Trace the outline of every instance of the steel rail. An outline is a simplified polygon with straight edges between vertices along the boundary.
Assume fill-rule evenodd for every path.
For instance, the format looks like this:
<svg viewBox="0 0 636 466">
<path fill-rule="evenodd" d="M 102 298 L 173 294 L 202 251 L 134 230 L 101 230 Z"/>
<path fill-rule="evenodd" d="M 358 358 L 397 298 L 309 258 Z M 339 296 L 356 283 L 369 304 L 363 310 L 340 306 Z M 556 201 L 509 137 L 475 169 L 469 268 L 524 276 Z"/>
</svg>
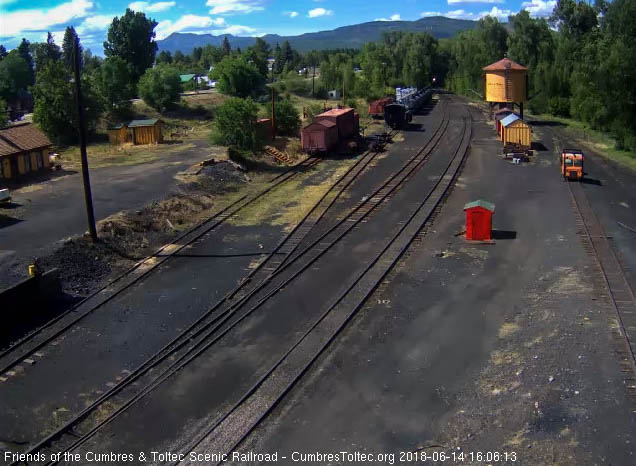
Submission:
<svg viewBox="0 0 636 466">
<path fill-rule="evenodd" d="M 346 188 L 350 186 L 375 158 L 381 152 L 375 151 L 367 151 L 325 192 L 319 200 L 303 218 L 281 241 L 256 268 L 252 270 L 242 282 L 187 328 L 159 350 L 141 365 L 130 373 L 115 386 L 110 389 L 55 432 L 50 435 L 31 448 L 28 452 L 35 452 L 61 435 L 67 430 L 72 428 L 92 413 L 94 409 L 133 382 L 147 369 L 155 366 L 163 360 L 171 356 L 208 327 L 201 328 L 193 334 L 190 334 L 200 323 L 225 302 L 246 286 L 254 275 L 267 264 L 269 260 L 276 256 L 279 252 L 317 210 L 320 206 L 334 191 L 336 187 L 341 186 L 338 191 L 321 211 L 315 221 L 319 221 L 339 198 Z M 298 242 L 286 255 L 294 251 L 301 242 Z"/>
<path fill-rule="evenodd" d="M 172 366 L 162 373 L 139 393 L 120 407 L 109 417 L 103 420 L 88 432 L 84 434 L 75 442 L 70 446 L 65 448 L 65 451 L 69 451 L 84 443 L 95 433 L 105 425 L 109 423 L 131 405 L 151 391 L 177 370 L 178 370 L 180 365 L 185 365 L 194 358 L 184 359 L 199 345 L 221 328 L 221 325 L 229 320 L 228 313 L 242 306 L 254 293 L 251 293 L 224 313 L 224 315 L 218 316 L 209 325 L 213 324 L 220 318 L 226 316 L 227 318 L 209 332 L 207 332 L 201 340 L 193 345 L 181 358 L 175 361 Z M 280 286 L 273 292 L 269 293 L 265 298 L 260 301 L 243 316 L 238 320 L 232 323 L 230 327 L 224 330 L 223 333 L 216 338 L 201 351 L 203 351 L 239 323 L 246 317 L 259 307 L 270 297 L 285 286 L 290 281 L 295 278 L 311 264 L 311 263 L 304 267 L 290 279 Z M 313 243 L 294 259 L 295 261 L 310 250 L 332 231 L 347 220 L 347 216 L 320 238 Z M 423 152 L 423 148 L 405 164 L 405 166 L 384 183 L 383 186 L 387 184 L 412 163 Z M 440 137 L 434 143 L 435 147 L 441 138 L 440 129 L 448 127 L 448 121 L 447 119 L 444 126 L 444 121 L 439 125 L 434 134 L 426 145 L 430 144 L 431 140 L 437 135 Z M 38 449 L 41 449 L 54 438 L 46 439 L 38 444 Z M 407 175 L 411 173 L 427 159 L 423 159 L 409 171 Z M 57 437 L 64 434 L 65 432 L 58 431 L 50 435 L 50 437 Z M 358 223 L 369 214 L 372 209 L 370 209 L 366 214 L 354 223 Z M 391 192 L 385 194 L 381 200 L 377 202 L 375 206 L 379 205 L 383 199 L 387 197 Z M 326 252 L 326 250 L 321 252 L 319 256 L 313 259 L 312 263 Z M 276 270 L 268 279 L 281 272 L 281 270 Z M 269 282 L 267 280 L 257 286 L 262 287 Z M 354 209 L 352 213 L 360 209 L 362 204 Z M 292 263 L 290 262 L 281 267 L 284 269 Z M 367 201 L 371 200 L 374 196 L 368 196 Z M 333 242 L 334 245 L 344 234 Z M 352 225 L 346 230 L 348 231 L 356 225 Z M 172 354 L 166 354 L 162 359 L 166 358 Z M 396 189 L 400 182 L 393 188 Z M 380 191 L 382 186 L 375 191 Z M 189 340 L 198 335 L 193 335 Z M 130 376 L 122 381 L 129 379 Z M 34 448 L 33 451 L 38 451 Z"/>
<path fill-rule="evenodd" d="M 187 246 L 224 223 L 227 219 L 234 215 L 247 206 L 258 200 L 277 187 L 295 177 L 305 170 L 297 170 L 301 164 L 304 169 L 312 168 L 321 161 L 317 158 L 309 158 L 274 178 L 274 184 L 252 196 L 243 196 L 218 212 L 208 219 L 179 236 L 168 244 L 164 245 L 151 255 L 139 262 L 122 274 L 71 308 L 17 342 L 0 353 L 0 360 L 19 350 L 22 346 L 65 317 L 76 311 L 82 304 L 113 286 L 118 281 L 129 275 L 149 260 L 153 258 L 161 258 L 162 260 L 113 293 L 95 306 L 81 314 L 47 337 L 43 341 L 28 349 L 0 368 L 1 375 L 22 362 L 25 358 L 41 349 L 84 318 L 111 300 L 120 293 L 136 283 L 143 277 L 157 268 L 159 264 L 170 258 Z M 201 228 L 203 230 L 179 246 L 168 255 L 161 255 L 162 251 L 176 244 L 177 242 Z M 210 226 L 205 226 L 211 222 L 214 223 Z"/>
<path fill-rule="evenodd" d="M 465 127 L 461 139 L 453 156 L 436 182 L 408 219 L 394 235 L 376 257 L 343 293 L 314 323 L 243 396 L 231 409 L 193 442 L 188 448 L 187 452 L 192 451 L 208 437 L 245 402 L 251 397 L 327 317 L 336 307 L 356 286 L 371 270 L 411 224 L 431 198 L 442 182 L 459 154 L 465 141 L 470 142 L 471 134 L 471 127 L 464 122 Z M 408 239 L 395 258 L 392 259 L 390 265 L 384 270 L 371 288 L 363 297 L 342 323 L 321 347 L 283 389 L 274 402 L 267 403 L 267 407 L 240 437 L 230 448 L 229 452 L 233 451 L 253 430 L 294 386 L 316 360 L 333 341 L 356 313 L 361 309 L 365 302 L 398 262 L 441 203 L 449 189 L 453 184 L 456 178 L 468 152 L 468 145 L 466 145 L 462 158 L 446 187 L 442 191 L 427 214 L 425 219 Z M 470 113 L 468 118 L 470 122 Z"/>
</svg>

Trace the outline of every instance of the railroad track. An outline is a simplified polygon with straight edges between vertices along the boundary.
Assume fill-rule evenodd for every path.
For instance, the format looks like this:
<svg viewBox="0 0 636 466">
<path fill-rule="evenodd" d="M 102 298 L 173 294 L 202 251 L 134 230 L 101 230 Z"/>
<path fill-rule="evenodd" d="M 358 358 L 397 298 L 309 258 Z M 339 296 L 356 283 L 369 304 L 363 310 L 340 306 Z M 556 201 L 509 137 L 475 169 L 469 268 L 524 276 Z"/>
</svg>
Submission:
<svg viewBox="0 0 636 466">
<path fill-rule="evenodd" d="M 467 155 L 470 142 L 472 121 L 469 113 L 464 121 L 464 130 L 453 156 L 442 173 L 411 215 L 380 252 L 345 291 L 312 325 L 249 390 L 231 409 L 208 429 L 192 441 L 185 453 L 196 450 L 229 453 L 235 450 L 287 394 L 333 341 L 384 280 L 439 209 L 448 192 L 452 188 Z M 197 464 L 186 461 L 172 464 Z"/>
<path fill-rule="evenodd" d="M 307 159 L 273 178 L 267 188 L 251 196 L 243 196 L 221 210 L 208 219 L 182 234 L 170 243 L 163 246 L 154 253 L 138 263 L 97 291 L 70 309 L 66 311 L 6 349 L 0 352 L 0 377 L 53 341 L 84 318 L 108 302 L 123 290 L 136 283 L 159 265 L 175 255 L 184 248 L 221 225 L 241 210 L 264 196 L 271 191 L 303 172 L 317 165 L 322 159 L 312 157 Z M 89 309 L 81 311 L 82 306 Z"/>
<path fill-rule="evenodd" d="M 311 210 L 301 221 L 257 267 L 231 292 L 222 299 L 189 327 L 139 367 L 131 372 L 114 387 L 110 389 L 63 427 L 64 431 L 75 430 L 80 423 L 90 424 L 90 415 L 96 413 L 96 409 L 107 400 L 112 403 L 113 397 L 125 388 L 135 382 L 135 389 L 139 384 L 141 375 L 147 374 L 151 368 L 154 374 L 162 371 L 156 366 L 162 362 L 166 362 L 168 357 L 173 358 L 189 343 L 218 319 L 214 318 L 210 321 L 205 320 L 213 313 L 221 308 L 231 299 L 241 292 L 245 295 L 247 284 L 251 282 L 258 283 L 258 277 L 277 268 L 282 263 L 281 256 L 293 252 L 306 234 L 323 216 L 331 206 L 350 185 L 369 165 L 380 152 L 367 152 L 338 179 Z M 58 431 L 36 445 L 32 451 L 37 451 L 45 443 L 53 441 L 55 437 L 65 437 Z M 69 436 L 77 438 L 75 432 Z"/>
<path fill-rule="evenodd" d="M 106 393 L 85 410 L 64 426 L 28 450 L 29 453 L 42 452 L 48 454 L 77 448 L 92 437 L 100 428 L 109 423 L 133 403 L 151 391 L 164 380 L 208 348 L 224 334 L 250 314 L 284 285 L 275 287 L 273 292 L 268 293 L 252 308 L 233 322 L 227 322 L 233 312 L 242 307 L 256 291 L 261 289 L 286 267 L 297 260 L 314 247 L 318 241 L 313 243 L 291 261 L 284 262 L 298 247 L 302 239 L 348 186 L 373 160 L 376 154 L 358 161 L 339 181 L 340 190 L 330 189 L 306 217 L 241 285 L 191 327 L 161 350 L 147 362 Z M 385 188 L 390 185 L 394 191 L 407 177 L 401 177 L 397 183 L 397 173 L 374 193 L 382 192 L 380 196 L 369 196 L 369 202 L 376 206 L 391 193 Z M 423 163 L 422 152 L 424 148 L 406 165 L 410 170 L 403 169 L 397 172 L 411 174 L 413 170 Z M 98 408 L 106 402 L 119 407 L 107 419 L 103 419 L 103 412 Z M 436 132 L 439 136 L 429 150 L 436 146 L 448 123 L 448 118 L 446 114 Z M 357 217 L 356 224 L 374 208 L 366 208 L 364 214 Z M 257 282 L 257 286 L 251 290 L 244 285 L 249 282 Z M 239 298 L 237 303 L 227 306 L 230 298 Z M 209 342 L 208 339 L 222 330 L 221 334 Z M 346 219 L 342 219 L 335 227 L 346 224 Z M 363 207 L 359 206 L 354 211 L 361 211 Z M 224 304 L 227 308 L 219 313 Z M 350 224 L 347 232 L 355 225 Z M 282 250 L 285 253 L 280 260 Z"/>
<path fill-rule="evenodd" d="M 616 316 L 616 327 L 613 334 L 617 353 L 626 386 L 636 413 L 636 299 L 618 258 L 580 183 L 567 182 L 577 221 L 577 234 L 580 238 L 586 252 L 591 256 L 598 267 L 599 273 L 593 277 L 595 288 L 604 291 L 601 297 L 606 299 Z"/>
</svg>

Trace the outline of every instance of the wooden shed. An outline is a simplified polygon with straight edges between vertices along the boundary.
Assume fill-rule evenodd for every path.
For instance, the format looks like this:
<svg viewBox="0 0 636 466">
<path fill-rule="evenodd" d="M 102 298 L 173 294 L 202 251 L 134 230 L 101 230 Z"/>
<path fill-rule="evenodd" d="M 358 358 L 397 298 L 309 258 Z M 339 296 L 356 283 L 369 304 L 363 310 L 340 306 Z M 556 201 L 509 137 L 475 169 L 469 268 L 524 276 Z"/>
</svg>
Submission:
<svg viewBox="0 0 636 466">
<path fill-rule="evenodd" d="M 495 205 L 490 202 L 482 200 L 478 200 L 464 205 L 464 210 L 466 213 L 466 240 L 490 241 L 492 237 L 492 219 L 495 209 Z"/>
<path fill-rule="evenodd" d="M 529 149 L 531 145 L 531 129 L 529 125 L 523 121 L 520 117 L 515 114 L 511 114 L 501 120 L 501 139 L 505 146 L 510 145 L 516 145 L 520 147 Z"/>
<path fill-rule="evenodd" d="M 301 142 L 303 150 L 307 152 L 327 152 L 338 144 L 338 126 L 332 121 L 324 119 L 315 121 L 301 130 Z"/>
<path fill-rule="evenodd" d="M 159 119 L 149 119 L 147 120 L 133 120 L 127 125 L 133 132 L 133 143 L 137 145 L 144 144 L 155 144 L 163 142 L 163 130 L 162 132 L 163 122 Z"/>
<path fill-rule="evenodd" d="M 108 128 L 108 133 L 109 143 L 112 145 L 119 145 L 128 142 L 132 142 L 132 132 L 129 139 L 127 136 L 128 133 L 126 123 L 119 123 Z"/>
<path fill-rule="evenodd" d="M 49 167 L 49 151 L 52 145 L 47 136 L 34 125 L 30 123 L 20 123 L 0 130 L 0 178 L 10 179 L 14 179 L 21 175 L 47 168 Z"/>
</svg>

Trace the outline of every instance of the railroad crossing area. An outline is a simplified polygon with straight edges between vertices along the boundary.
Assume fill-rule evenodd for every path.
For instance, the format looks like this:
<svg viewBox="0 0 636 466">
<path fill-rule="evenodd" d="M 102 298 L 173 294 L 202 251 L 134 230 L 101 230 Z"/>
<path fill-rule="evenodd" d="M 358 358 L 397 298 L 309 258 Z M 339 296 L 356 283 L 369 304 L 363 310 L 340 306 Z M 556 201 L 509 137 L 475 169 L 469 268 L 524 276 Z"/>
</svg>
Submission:
<svg viewBox="0 0 636 466">
<path fill-rule="evenodd" d="M 229 221 L 262 199 L 244 198 L 44 328 L 0 354 L 0 446 L 5 464 L 21 464 L 20 454 L 31 455 L 28 463 L 117 464 L 128 462 L 167 464 L 258 464 L 275 459 L 279 464 L 361 464 L 364 454 L 382 464 L 418 464 L 425 458 L 473 464 L 633 464 L 635 439 L 633 353 L 629 337 L 631 285 L 625 278 L 621 295 L 611 293 L 622 273 L 619 249 L 614 256 L 598 252 L 604 217 L 600 220 L 578 206 L 590 193 L 562 179 L 558 154 L 553 150 L 540 151 L 521 164 L 500 156 L 503 146 L 487 113 L 457 97 L 441 95 L 414 117 L 408 128 L 394 132 L 386 150 L 365 152 L 339 172 L 339 177 L 302 219 L 286 229 L 270 223 L 246 228 Z M 467 206 L 480 206 L 493 215 L 488 239 L 466 240 Z M 274 191 L 302 170 L 320 170 L 321 159 L 312 159 L 271 183 Z"/>
</svg>

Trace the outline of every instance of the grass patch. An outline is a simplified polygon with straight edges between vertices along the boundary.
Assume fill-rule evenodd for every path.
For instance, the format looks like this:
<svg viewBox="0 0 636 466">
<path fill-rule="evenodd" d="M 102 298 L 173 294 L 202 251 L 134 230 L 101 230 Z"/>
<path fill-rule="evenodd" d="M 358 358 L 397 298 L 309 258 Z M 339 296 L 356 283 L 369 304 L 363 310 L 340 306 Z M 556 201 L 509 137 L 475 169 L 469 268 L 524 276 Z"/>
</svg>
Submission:
<svg viewBox="0 0 636 466">
<path fill-rule="evenodd" d="M 196 147 L 193 143 L 173 144 L 143 145 L 136 146 L 127 144 L 120 146 L 113 146 L 108 143 L 90 144 L 87 148 L 88 163 L 91 168 L 97 168 L 113 166 L 125 166 L 153 162 L 167 155 L 173 154 Z M 72 146 L 67 148 L 58 150 L 62 158 L 62 163 L 65 169 L 79 169 L 81 165 L 80 147 Z"/>
<path fill-rule="evenodd" d="M 304 217 L 326 191 L 337 181 L 356 160 L 352 158 L 333 163 L 339 164 L 320 183 L 310 185 L 304 183 L 307 178 L 315 174 L 320 170 L 324 171 L 325 167 L 321 166 L 285 183 L 268 194 L 258 201 L 243 209 L 237 217 L 230 220 L 233 225 L 240 226 L 250 226 L 262 224 L 279 225 L 284 225 L 287 229 L 292 228 Z M 329 162 L 323 162 L 322 165 Z"/>
</svg>

